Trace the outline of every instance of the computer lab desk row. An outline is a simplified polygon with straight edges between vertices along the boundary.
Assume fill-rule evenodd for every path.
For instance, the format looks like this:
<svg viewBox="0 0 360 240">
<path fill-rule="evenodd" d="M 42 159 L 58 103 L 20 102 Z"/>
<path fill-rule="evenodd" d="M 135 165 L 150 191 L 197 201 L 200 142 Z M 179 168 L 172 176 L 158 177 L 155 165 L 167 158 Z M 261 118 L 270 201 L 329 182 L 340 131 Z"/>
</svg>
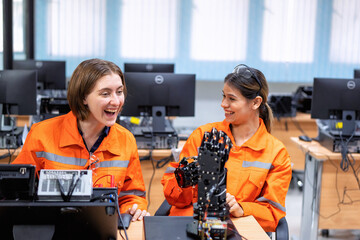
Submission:
<svg viewBox="0 0 360 240">
<path fill-rule="evenodd" d="M 319 229 L 325 230 L 334 229 L 360 229 L 360 223 L 359 219 L 360 213 L 360 185 L 357 181 L 355 175 L 360 179 L 360 154 L 351 154 L 355 162 L 353 171 L 350 165 L 348 171 L 343 171 L 340 167 L 340 163 L 342 158 L 341 154 L 332 152 L 315 141 L 309 142 L 300 141 L 297 137 L 290 138 L 305 154 L 305 170 L 303 196 L 301 226 L 300 239 L 317 239 L 319 233 Z"/>
</svg>

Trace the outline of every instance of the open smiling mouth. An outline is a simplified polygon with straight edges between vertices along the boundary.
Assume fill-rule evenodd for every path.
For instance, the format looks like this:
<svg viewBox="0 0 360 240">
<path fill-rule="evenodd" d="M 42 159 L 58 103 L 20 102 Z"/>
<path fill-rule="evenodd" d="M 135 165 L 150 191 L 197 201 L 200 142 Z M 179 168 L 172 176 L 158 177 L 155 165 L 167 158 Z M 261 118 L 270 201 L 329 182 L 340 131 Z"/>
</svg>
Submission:
<svg viewBox="0 0 360 240">
<path fill-rule="evenodd" d="M 116 114 L 117 110 L 113 110 L 107 109 L 108 110 L 104 110 L 105 114 L 108 116 L 112 116 Z"/>
</svg>

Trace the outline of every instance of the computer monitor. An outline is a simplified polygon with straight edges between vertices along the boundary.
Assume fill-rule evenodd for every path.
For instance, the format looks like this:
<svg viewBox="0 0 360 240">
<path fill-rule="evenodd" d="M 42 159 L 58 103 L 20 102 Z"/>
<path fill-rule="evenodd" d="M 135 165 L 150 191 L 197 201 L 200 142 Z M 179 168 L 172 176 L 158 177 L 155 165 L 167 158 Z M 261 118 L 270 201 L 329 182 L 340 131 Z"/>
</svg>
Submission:
<svg viewBox="0 0 360 240">
<path fill-rule="evenodd" d="M 116 209 L 116 203 L 110 201 L 80 202 L 69 202 L 29 201 L 0 201 L 0 225 L 1 239 L 50 239 L 54 240 L 71 239 L 117 239 L 118 231 L 118 215 Z"/>
<path fill-rule="evenodd" d="M 294 105 L 293 104 L 293 96 L 290 94 L 286 94 L 282 93 L 282 94 L 271 93 L 270 95 L 269 93 L 268 103 L 272 110 L 274 115 L 277 119 L 279 119 L 283 117 L 295 117 L 296 115 L 296 109 Z"/>
<path fill-rule="evenodd" d="M 35 190 L 35 166 L 31 165 L 21 164 L 0 164 L 0 199 L 5 200 L 31 200 L 34 198 Z"/>
<path fill-rule="evenodd" d="M 38 89 L 66 89 L 66 61 L 53 61 L 31 60 L 15 60 L 13 63 L 13 68 L 16 69 L 38 70 Z"/>
<path fill-rule="evenodd" d="M 1 100 L 3 105 L 3 113 L 7 114 L 22 115 L 36 115 L 36 95 L 37 91 L 36 86 L 37 76 L 37 72 L 33 70 L 4 70 L 0 72 L 0 86 L 2 86 L 2 96 Z"/>
<path fill-rule="evenodd" d="M 354 78 L 360 78 L 360 69 L 355 69 L 354 72 Z"/>
<path fill-rule="evenodd" d="M 337 126 L 342 135 L 346 136 L 350 136 L 354 133 L 356 124 L 355 121 L 360 119 L 360 79 L 349 79 L 327 78 L 314 78 L 311 111 L 311 117 L 313 118 L 327 120 L 335 120 L 339 122 Z"/>
<path fill-rule="evenodd" d="M 195 74 L 154 73 L 127 73 L 126 71 L 124 75 L 128 93 L 123 109 L 121 113 L 122 116 L 153 116 L 153 132 L 164 132 L 165 116 L 194 116 L 195 102 Z"/>
<path fill-rule="evenodd" d="M 299 86 L 293 96 L 293 105 L 295 106 L 297 111 L 306 113 L 310 113 L 311 111 L 312 90 L 314 88 L 311 86 Z"/>
<path fill-rule="evenodd" d="M 35 115 L 37 106 L 36 103 L 36 98 L 37 90 L 36 86 L 37 82 L 37 72 L 34 70 L 4 70 L 0 72 L 0 131 L 10 131 L 13 127 L 13 121 L 9 120 L 10 118 L 5 115 Z"/>
<path fill-rule="evenodd" d="M 155 72 L 170 73 L 174 73 L 174 66 L 176 66 L 172 63 L 124 63 L 124 71 L 127 72 Z"/>
</svg>

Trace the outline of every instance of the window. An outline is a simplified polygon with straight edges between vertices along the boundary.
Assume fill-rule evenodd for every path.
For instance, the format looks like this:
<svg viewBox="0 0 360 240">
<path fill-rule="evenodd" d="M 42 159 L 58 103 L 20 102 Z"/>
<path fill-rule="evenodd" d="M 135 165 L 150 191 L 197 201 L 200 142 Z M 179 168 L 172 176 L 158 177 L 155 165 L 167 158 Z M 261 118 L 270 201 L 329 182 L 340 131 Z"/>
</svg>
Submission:
<svg viewBox="0 0 360 240">
<path fill-rule="evenodd" d="M 178 0 L 168 1 L 170 0 L 122 0 L 122 12 L 120 21 L 121 29 L 121 51 L 120 55 L 125 58 L 141 58 L 170 59 L 175 57 L 176 49 L 176 41 L 179 29 L 178 22 Z"/>
<path fill-rule="evenodd" d="M 222 61 L 229 61 L 244 60 L 246 56 L 246 48 L 249 4 L 249 0 L 193 0 L 192 12 L 191 37 L 191 58 L 197 60 L 211 61 L 215 60 Z"/>
<path fill-rule="evenodd" d="M 0 52 L 3 52 L 3 1 L 1 1 L 0 4 L 0 24 L 1 22 L 0 27 Z"/>
<path fill-rule="evenodd" d="M 24 28 L 25 30 L 24 23 L 24 7 L 23 0 L 13 0 L 13 51 L 16 52 L 24 52 Z M 1 1 L 0 6 L 0 18 L 1 16 L 0 37 L 1 40 L 0 45 L 0 52 L 3 52 L 3 1 Z"/>
<path fill-rule="evenodd" d="M 50 0 L 47 6 L 47 37 L 48 41 L 47 47 L 48 55 L 53 56 L 105 56 L 105 36 L 106 24 L 105 20 L 106 6 L 106 0 Z"/>
<path fill-rule="evenodd" d="M 332 23 L 331 23 L 330 58 L 330 62 L 355 63 L 360 63 L 360 10 L 360 2 L 357 0 L 333 0 Z"/>
<path fill-rule="evenodd" d="M 23 0 L 13 0 L 13 46 L 14 52 L 24 52 L 24 31 L 25 27 L 24 18 L 25 18 L 24 13 L 24 7 Z"/>
<path fill-rule="evenodd" d="M 316 21 L 316 15 L 317 1 L 313 0 L 288 0 L 284 1 L 272 0 L 265 0 L 265 9 L 263 23 L 262 45 L 261 56 L 262 60 L 273 62 L 296 62 L 300 63 L 313 62 L 314 54 L 315 33 Z"/>
</svg>

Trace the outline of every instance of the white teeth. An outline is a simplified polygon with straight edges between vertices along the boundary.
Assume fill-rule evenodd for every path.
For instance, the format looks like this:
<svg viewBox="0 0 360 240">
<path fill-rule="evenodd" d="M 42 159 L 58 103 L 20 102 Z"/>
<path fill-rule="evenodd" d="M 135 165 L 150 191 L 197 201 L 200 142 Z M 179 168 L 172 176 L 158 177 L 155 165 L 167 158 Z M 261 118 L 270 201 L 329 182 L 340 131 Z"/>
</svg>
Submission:
<svg viewBox="0 0 360 240">
<path fill-rule="evenodd" d="M 111 112 L 115 113 L 117 111 L 115 110 L 111 110 L 108 109 L 104 111 Z"/>
</svg>

